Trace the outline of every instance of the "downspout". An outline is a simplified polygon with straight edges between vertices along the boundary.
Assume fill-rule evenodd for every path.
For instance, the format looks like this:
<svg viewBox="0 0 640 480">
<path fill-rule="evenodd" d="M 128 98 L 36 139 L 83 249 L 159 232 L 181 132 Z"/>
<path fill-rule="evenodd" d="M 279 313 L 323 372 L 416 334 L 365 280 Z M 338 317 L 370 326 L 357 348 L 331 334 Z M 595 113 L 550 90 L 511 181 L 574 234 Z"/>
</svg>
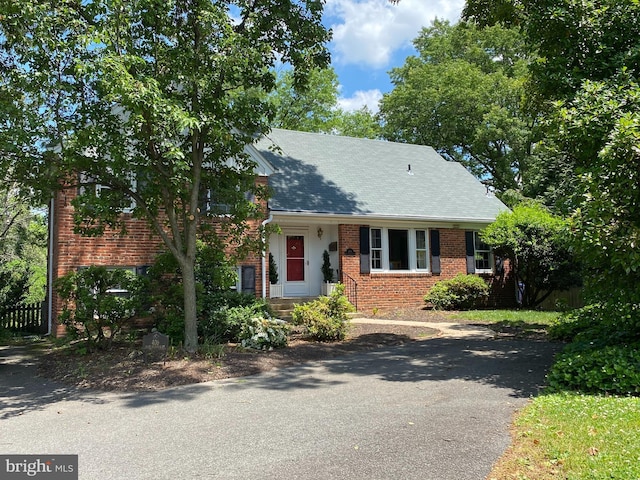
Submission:
<svg viewBox="0 0 640 480">
<path fill-rule="evenodd" d="M 262 229 L 262 236 L 263 246 L 261 262 L 262 276 L 261 274 L 262 282 L 262 299 L 266 298 L 266 290 L 267 286 L 266 281 L 266 249 L 265 247 L 266 243 L 265 232 L 265 226 L 273 221 L 273 214 L 269 211 L 269 217 L 261 223 Z"/>
<path fill-rule="evenodd" d="M 53 298 L 53 254 L 54 242 L 53 238 L 55 215 L 55 194 L 50 198 L 48 217 L 48 234 L 49 238 L 48 247 L 47 270 L 47 321 L 48 325 L 47 330 L 47 335 L 51 336 L 52 332 Z"/>
</svg>

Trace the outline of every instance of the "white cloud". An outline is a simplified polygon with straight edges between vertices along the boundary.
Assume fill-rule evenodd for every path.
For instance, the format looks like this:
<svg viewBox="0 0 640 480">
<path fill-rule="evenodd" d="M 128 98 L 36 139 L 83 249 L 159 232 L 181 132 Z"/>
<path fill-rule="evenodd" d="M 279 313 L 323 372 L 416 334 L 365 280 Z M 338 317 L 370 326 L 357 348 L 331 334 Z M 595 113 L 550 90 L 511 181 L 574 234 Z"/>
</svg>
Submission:
<svg viewBox="0 0 640 480">
<path fill-rule="evenodd" d="M 338 102 L 341 109 L 349 112 L 358 110 L 365 106 L 374 113 L 377 113 L 378 109 L 378 101 L 382 98 L 382 94 L 380 90 L 374 89 L 375 90 L 359 91 L 354 92 L 353 96 L 349 98 L 340 98 Z"/>
<path fill-rule="evenodd" d="M 422 27 L 429 25 L 434 18 L 445 18 L 456 22 L 464 5 L 464 0 L 401 0 L 395 5 L 386 0 L 327 0 L 325 11 L 333 32 L 332 50 L 334 54 L 334 61 L 341 64 L 359 64 L 379 68 L 387 67 L 395 50 L 410 45 Z"/>
</svg>

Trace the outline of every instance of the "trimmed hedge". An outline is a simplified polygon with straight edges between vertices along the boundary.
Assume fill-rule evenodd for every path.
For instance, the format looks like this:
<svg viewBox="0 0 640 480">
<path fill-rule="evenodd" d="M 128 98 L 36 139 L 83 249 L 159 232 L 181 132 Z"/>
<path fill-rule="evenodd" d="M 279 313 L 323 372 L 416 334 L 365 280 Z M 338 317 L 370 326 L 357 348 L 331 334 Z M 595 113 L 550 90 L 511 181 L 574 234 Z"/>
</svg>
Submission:
<svg viewBox="0 0 640 480">
<path fill-rule="evenodd" d="M 489 288 L 485 281 L 479 276 L 459 274 L 454 278 L 437 282 L 431 289 L 428 294 L 424 296 L 424 301 L 433 305 L 434 308 L 440 310 L 462 310 L 472 308 L 482 299 L 487 297 L 489 293 Z"/>
</svg>

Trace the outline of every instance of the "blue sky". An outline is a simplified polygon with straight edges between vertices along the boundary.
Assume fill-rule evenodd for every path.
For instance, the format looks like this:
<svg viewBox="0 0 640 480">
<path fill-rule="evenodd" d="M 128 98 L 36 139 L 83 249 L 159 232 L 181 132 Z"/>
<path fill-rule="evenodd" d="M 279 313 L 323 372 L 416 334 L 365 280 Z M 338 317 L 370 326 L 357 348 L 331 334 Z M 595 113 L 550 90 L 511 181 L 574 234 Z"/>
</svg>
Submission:
<svg viewBox="0 0 640 480">
<path fill-rule="evenodd" d="M 333 30 L 333 39 L 329 46 L 332 54 L 332 64 L 338 76 L 341 86 L 340 106 L 346 110 L 355 110 L 367 105 L 372 111 L 377 111 L 377 103 L 383 94 L 391 90 L 388 71 L 394 67 L 403 65 L 407 56 L 415 53 L 411 41 L 416 38 L 422 27 L 429 26 L 434 18 L 448 19 L 454 22 L 458 20 L 465 0 L 402 0 L 394 6 L 387 0 L 326 0 L 324 23 Z"/>
</svg>

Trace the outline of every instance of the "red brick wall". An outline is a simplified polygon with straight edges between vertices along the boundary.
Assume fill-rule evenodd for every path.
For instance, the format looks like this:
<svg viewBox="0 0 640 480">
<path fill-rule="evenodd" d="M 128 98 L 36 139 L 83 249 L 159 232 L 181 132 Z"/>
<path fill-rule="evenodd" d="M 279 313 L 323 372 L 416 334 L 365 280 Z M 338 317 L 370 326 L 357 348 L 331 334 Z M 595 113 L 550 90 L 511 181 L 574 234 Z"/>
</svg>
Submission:
<svg viewBox="0 0 640 480">
<path fill-rule="evenodd" d="M 75 189 L 67 189 L 58 193 L 55 202 L 53 233 L 54 254 L 53 259 L 53 281 L 71 271 L 76 271 L 78 267 L 94 265 L 105 266 L 130 267 L 152 265 L 157 255 L 166 249 L 160 237 L 151 230 L 145 221 L 131 218 L 131 214 L 125 214 L 126 235 L 121 235 L 120 230 L 116 231 L 107 230 L 101 237 L 86 237 L 73 233 L 73 207 L 70 202 L 75 196 Z M 62 302 L 54 288 L 52 298 L 52 330 L 55 336 L 64 335 L 65 331 L 64 326 L 57 324 L 57 317 L 62 308 Z M 259 254 L 251 254 L 239 264 L 242 265 L 254 265 L 256 273 L 255 295 L 261 296 L 261 258 Z M 251 221 L 250 234 L 258 235 L 260 220 Z M 259 177 L 257 181 L 262 184 L 266 183 L 266 178 Z"/>
<path fill-rule="evenodd" d="M 439 275 L 428 273 L 380 273 L 360 274 L 360 264 L 359 225 L 339 225 L 340 271 L 358 281 L 357 294 L 358 310 L 366 313 L 375 308 L 382 309 L 424 305 L 423 298 L 435 282 L 453 277 L 460 273 L 466 274 L 466 256 L 465 231 L 457 229 L 440 229 L 441 271 Z M 512 283 L 507 262 L 503 275 L 496 277 L 492 275 L 483 275 L 491 286 L 490 306 L 504 305 L 509 306 L 514 302 L 513 297 Z M 343 253 L 350 248 L 355 252 L 355 256 L 347 256 Z"/>
</svg>

